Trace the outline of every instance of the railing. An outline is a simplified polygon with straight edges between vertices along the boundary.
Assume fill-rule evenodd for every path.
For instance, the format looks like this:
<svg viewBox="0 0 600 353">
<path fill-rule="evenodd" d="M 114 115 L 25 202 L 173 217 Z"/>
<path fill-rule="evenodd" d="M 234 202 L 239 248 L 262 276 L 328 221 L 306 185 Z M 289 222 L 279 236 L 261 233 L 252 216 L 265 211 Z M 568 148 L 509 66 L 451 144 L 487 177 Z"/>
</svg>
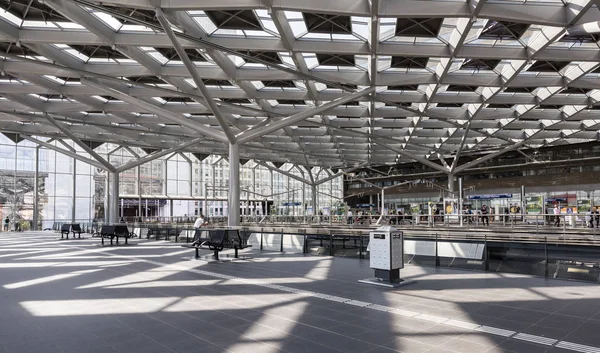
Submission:
<svg viewBox="0 0 600 353">
<path fill-rule="evenodd" d="M 370 229 L 384 225 L 390 225 L 402 230 L 442 230 L 463 232 L 464 230 L 471 231 L 491 230 L 510 234 L 528 233 L 546 235 L 558 234 L 563 235 L 575 234 L 588 235 L 600 235 L 600 217 L 591 216 L 594 226 L 590 228 L 590 214 L 562 214 L 558 215 L 550 214 L 492 214 L 485 216 L 472 214 L 454 215 L 391 215 L 381 216 L 377 215 L 345 216 L 340 215 L 326 216 L 299 216 L 263 215 L 241 216 L 242 225 L 263 227 L 274 226 L 319 227 L 345 227 L 355 229 Z M 118 222 L 131 225 L 150 224 L 193 225 L 197 216 L 177 216 L 175 217 L 124 217 Z M 55 229 L 65 223 L 73 223 L 65 219 L 53 221 L 43 220 L 43 229 Z M 220 216 L 207 218 L 211 227 L 227 226 L 227 217 Z M 86 229 L 91 229 L 96 224 L 105 223 L 100 221 L 85 219 L 79 219 L 74 222 L 86 225 Z M 24 226 L 21 220 L 21 230 L 30 230 Z"/>
<path fill-rule="evenodd" d="M 405 235 L 404 262 L 418 265 L 484 271 L 517 273 L 552 278 L 600 282 L 600 239 L 585 237 L 507 235 L 479 232 L 467 235 L 430 233 L 426 234 L 416 234 L 408 230 Z M 261 250 L 288 251 L 290 246 L 301 246 L 296 252 L 309 253 L 317 255 L 352 257 L 360 259 L 369 259 L 368 247 L 369 241 L 368 229 L 298 229 L 267 227 L 240 227 L 247 238 L 253 236 L 258 237 L 256 247 Z"/>
</svg>

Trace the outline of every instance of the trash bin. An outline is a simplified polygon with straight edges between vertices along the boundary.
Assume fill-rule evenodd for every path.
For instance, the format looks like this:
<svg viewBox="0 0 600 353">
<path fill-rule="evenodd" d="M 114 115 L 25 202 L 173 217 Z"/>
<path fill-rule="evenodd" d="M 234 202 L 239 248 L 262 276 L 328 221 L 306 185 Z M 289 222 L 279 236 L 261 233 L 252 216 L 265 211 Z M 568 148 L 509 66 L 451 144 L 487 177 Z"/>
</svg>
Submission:
<svg viewBox="0 0 600 353">
<path fill-rule="evenodd" d="M 370 233 L 370 241 L 368 246 L 370 253 L 370 267 L 374 269 L 375 277 L 369 279 L 361 280 L 358 282 L 379 285 L 390 287 L 395 287 L 410 283 L 400 278 L 400 269 L 404 268 L 403 255 L 403 232 L 389 226 L 383 226 L 371 232 Z"/>
</svg>

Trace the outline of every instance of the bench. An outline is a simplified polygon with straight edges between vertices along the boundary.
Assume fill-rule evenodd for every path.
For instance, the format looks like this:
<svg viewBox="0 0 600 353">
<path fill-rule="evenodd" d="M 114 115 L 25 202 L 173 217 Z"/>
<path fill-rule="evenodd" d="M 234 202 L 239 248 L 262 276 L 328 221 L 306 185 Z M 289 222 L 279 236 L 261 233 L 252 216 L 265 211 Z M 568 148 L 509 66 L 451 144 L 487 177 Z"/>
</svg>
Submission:
<svg viewBox="0 0 600 353">
<path fill-rule="evenodd" d="M 195 257 L 196 259 L 200 258 L 199 251 L 201 249 L 208 249 L 214 252 L 213 257 L 215 260 L 219 260 L 219 252 L 226 248 L 234 248 L 234 257 L 239 258 L 238 250 L 247 248 L 252 246 L 243 238 L 238 230 L 205 230 L 197 229 L 195 239 L 199 239 L 200 244 L 196 246 L 181 245 L 185 247 L 191 247 L 195 249 Z M 203 231 L 208 233 L 208 237 L 201 237 Z"/>
<path fill-rule="evenodd" d="M 120 243 L 119 242 L 119 237 L 125 238 L 125 244 L 128 244 L 128 238 L 132 237 L 126 225 L 111 225 L 107 226 L 102 226 L 100 233 L 101 241 L 104 246 L 104 239 L 106 238 L 110 239 L 110 245 L 113 246 L 113 239 L 116 238 L 116 244 Z"/>
<path fill-rule="evenodd" d="M 66 235 L 66 239 L 69 239 L 69 233 L 73 232 L 73 238 L 77 232 L 77 234 L 79 239 L 81 239 L 81 235 L 82 231 L 80 225 L 81 224 L 70 224 L 66 223 L 62 225 L 60 230 L 61 234 L 61 239 L 64 239 L 65 234 Z"/>
<path fill-rule="evenodd" d="M 173 236 L 175 237 L 175 242 L 178 242 L 179 236 L 179 227 L 163 226 L 149 226 L 148 231 L 146 237 L 149 240 L 152 236 L 158 241 L 162 236 L 166 241 L 170 240 L 170 237 Z"/>
</svg>

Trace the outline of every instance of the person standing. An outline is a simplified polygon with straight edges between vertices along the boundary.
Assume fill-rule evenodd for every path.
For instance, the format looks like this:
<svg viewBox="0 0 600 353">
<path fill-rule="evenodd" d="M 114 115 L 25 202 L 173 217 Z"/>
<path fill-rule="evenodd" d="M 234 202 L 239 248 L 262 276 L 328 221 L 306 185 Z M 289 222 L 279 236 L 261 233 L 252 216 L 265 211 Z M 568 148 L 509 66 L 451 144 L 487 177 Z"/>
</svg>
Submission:
<svg viewBox="0 0 600 353">
<path fill-rule="evenodd" d="M 4 221 L 4 231 L 8 231 L 9 229 L 9 225 L 10 221 L 8 216 L 7 216 Z"/>
<path fill-rule="evenodd" d="M 205 218 L 204 214 L 200 214 L 200 215 L 196 220 L 193 226 L 195 230 L 194 239 L 192 243 L 192 245 L 196 245 L 194 246 L 200 245 L 201 231 L 201 227 L 204 226 L 208 225 L 208 223 Z"/>
<path fill-rule="evenodd" d="M 481 209 L 481 216 L 482 222 L 484 226 L 489 226 L 489 215 L 488 217 L 489 211 L 486 205 L 483 205 Z"/>
<path fill-rule="evenodd" d="M 557 204 L 556 206 L 555 204 L 554 209 L 554 213 L 555 217 L 554 226 L 559 227 L 560 227 L 560 209 Z"/>
</svg>

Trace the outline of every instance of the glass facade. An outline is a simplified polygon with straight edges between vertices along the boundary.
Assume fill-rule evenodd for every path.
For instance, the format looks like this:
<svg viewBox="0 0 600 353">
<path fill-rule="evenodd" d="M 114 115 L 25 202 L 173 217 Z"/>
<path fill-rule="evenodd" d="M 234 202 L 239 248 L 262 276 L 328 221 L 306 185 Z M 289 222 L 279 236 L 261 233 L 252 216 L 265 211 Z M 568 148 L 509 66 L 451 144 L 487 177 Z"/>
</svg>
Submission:
<svg viewBox="0 0 600 353">
<path fill-rule="evenodd" d="M 36 217 L 41 229 L 50 228 L 55 221 L 68 221 L 87 222 L 106 219 L 107 195 L 111 181 L 106 171 L 50 149 L 37 147 L 34 143 L 24 140 L 17 143 L 0 133 L 0 215 L 3 219 L 7 217 L 23 229 L 31 228 Z M 174 153 L 120 173 L 119 184 L 120 205 L 119 216 L 128 218 L 169 217 L 193 216 L 201 212 L 211 217 L 227 215 L 227 200 L 229 181 L 229 163 L 220 156 L 209 156 L 200 161 L 191 153 Z M 246 161 L 240 168 L 241 215 L 283 214 L 288 215 L 304 215 L 312 212 L 311 187 L 298 180 L 271 170 L 252 161 Z M 146 155 L 148 151 L 137 148 L 126 148 L 106 142 L 94 150 L 114 166 L 119 167 Z M 318 206 L 322 209 L 342 198 L 342 178 L 340 177 L 319 185 Z M 37 138 L 62 149 L 76 151 L 79 156 L 92 158 L 78 146 L 69 140 L 55 141 L 39 137 Z M 310 179 L 306 171 L 284 163 L 280 169 L 305 180 Z M 38 153 L 38 172 L 37 197 L 35 197 L 36 153 Z M 37 198 L 39 214 L 34 218 L 34 203 Z M 328 176 L 314 169 L 315 175 Z"/>
</svg>

